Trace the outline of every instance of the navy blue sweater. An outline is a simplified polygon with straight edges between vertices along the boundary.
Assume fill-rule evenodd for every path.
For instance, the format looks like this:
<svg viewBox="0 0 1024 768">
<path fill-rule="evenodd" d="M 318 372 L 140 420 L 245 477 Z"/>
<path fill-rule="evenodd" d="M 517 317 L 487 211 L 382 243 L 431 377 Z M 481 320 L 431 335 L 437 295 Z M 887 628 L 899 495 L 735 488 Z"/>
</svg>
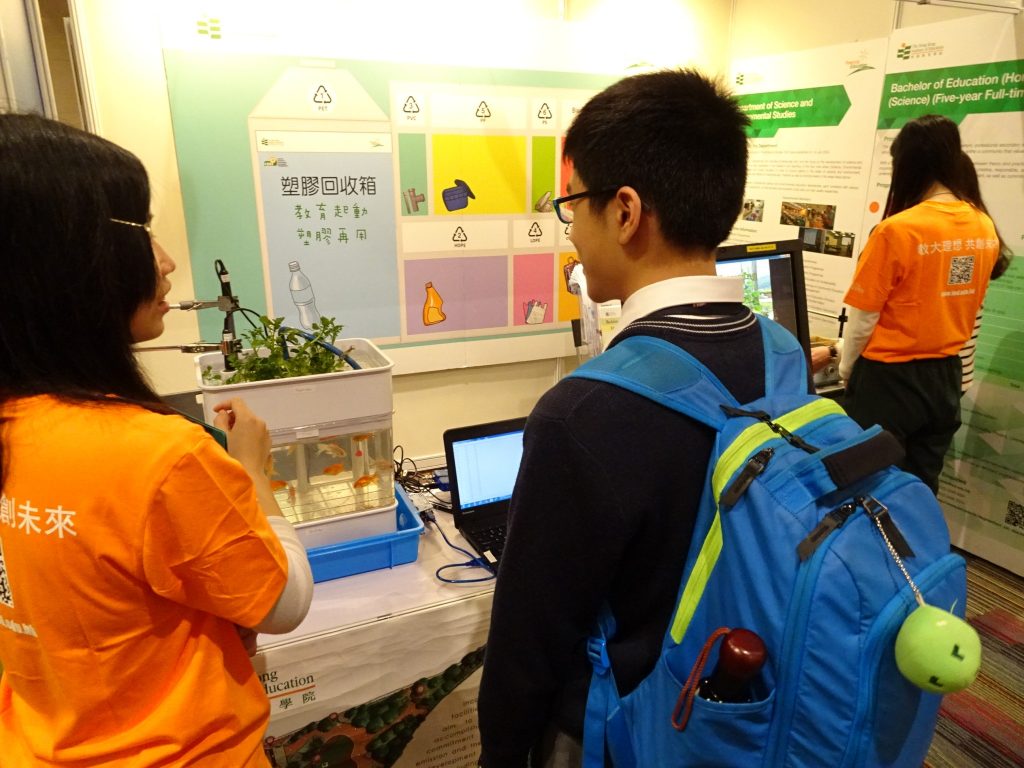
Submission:
<svg viewBox="0 0 1024 768">
<path fill-rule="evenodd" d="M 591 671 L 584 647 L 601 605 L 607 600 L 619 626 L 609 651 L 621 695 L 630 692 L 653 668 L 674 607 L 712 448 L 713 430 L 619 386 L 567 377 L 545 393 L 531 414 L 525 430 L 523 459 L 512 500 L 508 538 L 499 569 L 478 705 L 483 767 L 516 768 L 528 765 L 528 756 L 549 724 L 579 738 Z M 740 303 L 672 307 L 646 316 L 622 330 L 613 343 L 633 335 L 656 336 L 680 346 L 705 364 L 742 404 L 764 396 L 764 351 L 756 317 Z"/>
</svg>

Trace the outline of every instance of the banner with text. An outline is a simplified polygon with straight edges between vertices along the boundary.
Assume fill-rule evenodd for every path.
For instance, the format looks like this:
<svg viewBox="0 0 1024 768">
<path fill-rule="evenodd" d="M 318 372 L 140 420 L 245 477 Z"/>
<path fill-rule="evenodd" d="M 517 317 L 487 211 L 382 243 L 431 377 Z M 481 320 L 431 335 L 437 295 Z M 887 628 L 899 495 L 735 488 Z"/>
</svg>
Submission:
<svg viewBox="0 0 1024 768">
<path fill-rule="evenodd" d="M 732 83 L 741 108 L 750 119 L 750 158 L 745 201 L 740 217 L 727 243 L 741 243 L 798 238 L 803 244 L 810 334 L 832 340 L 840 336 L 842 299 L 851 279 L 858 245 L 857 236 L 863 219 L 869 167 L 887 49 L 886 39 L 870 41 L 736 61 L 732 68 Z"/>
<path fill-rule="evenodd" d="M 1024 291 L 1024 266 L 1020 259 L 1024 222 L 1020 216 L 1024 192 L 1024 60 L 1017 57 L 1024 39 L 1024 21 L 994 13 L 900 30 L 891 39 L 877 128 L 867 216 L 862 229 L 862 237 L 879 221 L 891 177 L 890 145 L 907 120 L 927 114 L 944 114 L 959 123 L 962 145 L 977 169 L 982 196 L 1004 241 L 1018 256 L 1005 276 L 989 285 L 975 360 L 974 383 L 962 400 L 963 425 L 947 455 L 938 495 L 958 546 L 1024 575 L 1024 315 L 1020 294 Z"/>
</svg>

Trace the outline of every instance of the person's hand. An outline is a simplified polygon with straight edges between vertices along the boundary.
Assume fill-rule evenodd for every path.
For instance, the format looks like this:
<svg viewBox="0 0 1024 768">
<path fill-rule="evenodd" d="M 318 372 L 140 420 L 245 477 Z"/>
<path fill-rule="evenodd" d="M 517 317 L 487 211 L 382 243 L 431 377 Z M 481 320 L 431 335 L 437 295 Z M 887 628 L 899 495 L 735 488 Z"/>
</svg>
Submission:
<svg viewBox="0 0 1024 768">
<path fill-rule="evenodd" d="M 816 346 L 811 348 L 811 368 L 812 372 L 817 373 L 826 367 L 833 358 L 827 346 Z"/>
<path fill-rule="evenodd" d="M 214 420 L 214 425 L 226 433 L 228 438 L 228 451 L 231 456 L 238 460 L 251 476 L 262 475 L 268 458 L 271 446 L 271 439 L 265 422 L 254 414 L 240 397 L 232 399 L 216 404 L 213 409 L 217 414 Z"/>
</svg>

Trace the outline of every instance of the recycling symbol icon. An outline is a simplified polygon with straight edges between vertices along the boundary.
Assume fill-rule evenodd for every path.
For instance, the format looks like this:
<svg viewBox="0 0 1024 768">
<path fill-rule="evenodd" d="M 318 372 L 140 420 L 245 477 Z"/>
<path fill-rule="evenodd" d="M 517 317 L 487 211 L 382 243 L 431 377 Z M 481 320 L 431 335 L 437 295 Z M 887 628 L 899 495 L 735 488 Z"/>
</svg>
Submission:
<svg viewBox="0 0 1024 768">
<path fill-rule="evenodd" d="M 318 104 L 328 104 L 332 103 L 332 99 L 328 91 L 324 85 L 320 85 L 314 94 L 313 101 Z"/>
</svg>

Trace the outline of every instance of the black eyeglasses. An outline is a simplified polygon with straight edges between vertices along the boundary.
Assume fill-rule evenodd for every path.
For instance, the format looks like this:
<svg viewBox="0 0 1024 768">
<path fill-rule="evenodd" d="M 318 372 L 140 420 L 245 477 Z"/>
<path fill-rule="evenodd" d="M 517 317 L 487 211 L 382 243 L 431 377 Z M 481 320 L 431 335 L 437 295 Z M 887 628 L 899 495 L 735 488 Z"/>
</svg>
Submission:
<svg viewBox="0 0 1024 768">
<path fill-rule="evenodd" d="M 606 194 L 618 190 L 620 186 L 615 186 L 596 190 L 589 190 L 557 198 L 551 201 L 556 215 L 561 222 L 565 224 L 572 224 L 573 220 L 574 201 L 595 195 Z"/>
</svg>

